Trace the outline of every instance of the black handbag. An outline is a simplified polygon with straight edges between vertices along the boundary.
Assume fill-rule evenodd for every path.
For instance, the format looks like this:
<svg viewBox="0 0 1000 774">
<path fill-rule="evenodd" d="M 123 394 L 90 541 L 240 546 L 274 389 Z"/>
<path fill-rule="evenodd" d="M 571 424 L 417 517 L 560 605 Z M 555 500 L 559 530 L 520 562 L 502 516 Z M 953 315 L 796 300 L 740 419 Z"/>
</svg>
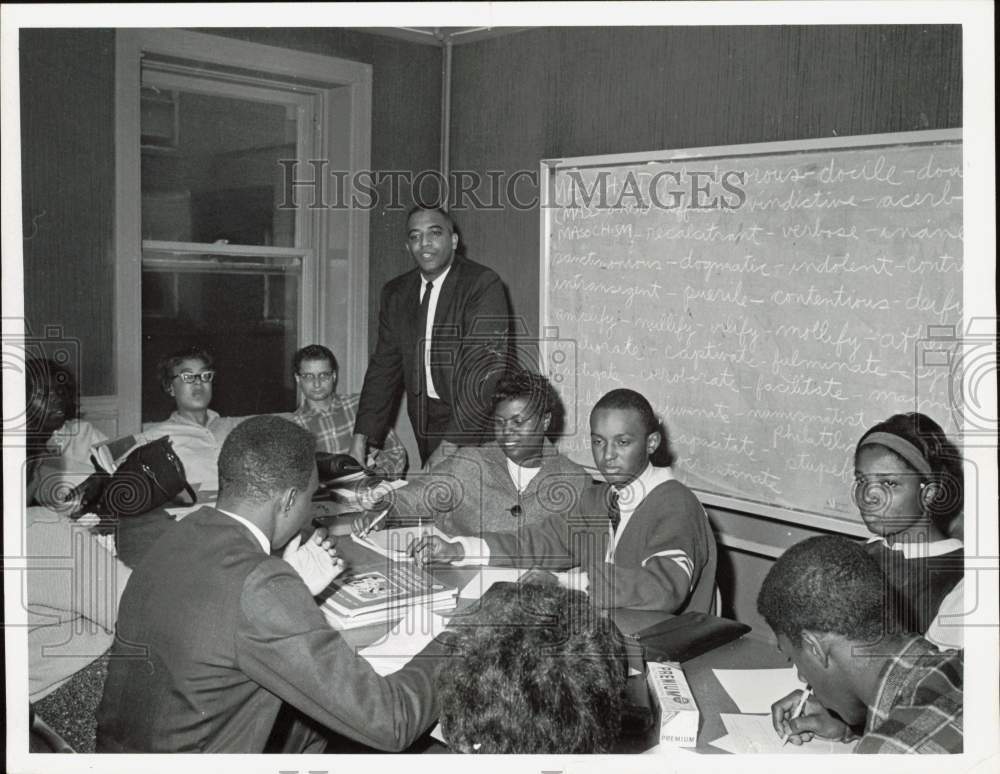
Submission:
<svg viewBox="0 0 1000 774">
<path fill-rule="evenodd" d="M 83 498 L 77 515 L 87 512 L 110 517 L 127 517 L 140 515 L 166 504 L 185 491 L 193 504 L 197 502 L 196 496 L 186 479 L 183 463 L 173 449 L 169 436 L 164 436 L 132 450 L 118 466 L 113 474 L 102 472 L 93 474 L 76 489 Z"/>
<path fill-rule="evenodd" d="M 319 480 L 323 484 L 330 483 L 351 475 L 369 472 L 359 462 L 349 455 L 341 453 L 336 454 L 325 452 L 316 452 L 315 455 Z"/>
</svg>

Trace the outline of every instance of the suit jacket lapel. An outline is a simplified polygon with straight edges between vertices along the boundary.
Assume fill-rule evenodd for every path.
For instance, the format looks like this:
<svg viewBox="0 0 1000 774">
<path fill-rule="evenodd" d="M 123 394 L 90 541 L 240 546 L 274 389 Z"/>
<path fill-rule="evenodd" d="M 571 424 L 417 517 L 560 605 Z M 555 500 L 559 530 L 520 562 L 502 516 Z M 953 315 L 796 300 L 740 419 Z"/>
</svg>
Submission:
<svg viewBox="0 0 1000 774">
<path fill-rule="evenodd" d="M 459 321 L 451 319 L 449 311 L 458 288 L 462 267 L 461 260 L 456 256 L 440 290 L 436 306 L 434 322 L 436 326 L 446 325 L 451 326 L 457 326 Z M 453 332 L 447 329 L 441 332 L 446 336 L 457 337 L 457 328 Z"/>
</svg>

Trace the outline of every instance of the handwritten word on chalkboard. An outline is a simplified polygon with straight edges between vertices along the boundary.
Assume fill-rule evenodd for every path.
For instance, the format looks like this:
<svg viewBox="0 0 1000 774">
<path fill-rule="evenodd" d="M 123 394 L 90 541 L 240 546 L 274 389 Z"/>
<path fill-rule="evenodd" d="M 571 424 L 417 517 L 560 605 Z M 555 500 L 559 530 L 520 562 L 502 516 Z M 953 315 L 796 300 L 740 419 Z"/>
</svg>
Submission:
<svg viewBox="0 0 1000 774">
<path fill-rule="evenodd" d="M 690 486 L 751 512 L 759 505 L 859 521 L 850 497 L 854 444 L 867 427 L 899 411 L 922 410 L 957 435 L 950 389 L 954 377 L 947 363 L 921 358 L 925 344 L 961 334 L 963 251 L 961 144 L 953 132 L 894 136 L 841 138 L 833 148 L 816 141 L 737 147 L 702 155 L 697 152 L 564 160 L 546 167 L 549 200 L 543 210 L 542 333 L 573 343 L 576 356 L 545 364 L 574 417 L 561 447 L 578 461 L 590 463 L 588 413 L 598 396 L 615 387 L 630 387 L 644 393 L 664 419 L 678 458 L 677 473 Z"/>
</svg>

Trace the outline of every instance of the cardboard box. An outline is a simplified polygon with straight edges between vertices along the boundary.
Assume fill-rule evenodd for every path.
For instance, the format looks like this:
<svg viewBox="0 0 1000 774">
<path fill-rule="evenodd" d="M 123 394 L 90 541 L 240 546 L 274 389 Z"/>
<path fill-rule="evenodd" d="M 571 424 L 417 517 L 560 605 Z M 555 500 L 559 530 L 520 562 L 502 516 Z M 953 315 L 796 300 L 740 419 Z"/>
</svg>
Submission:
<svg viewBox="0 0 1000 774">
<path fill-rule="evenodd" d="M 696 747 L 700 715 L 699 711 L 680 664 L 673 662 L 647 662 L 647 683 L 654 701 L 653 712 L 658 714 L 659 732 L 659 743 L 661 747 Z"/>
</svg>

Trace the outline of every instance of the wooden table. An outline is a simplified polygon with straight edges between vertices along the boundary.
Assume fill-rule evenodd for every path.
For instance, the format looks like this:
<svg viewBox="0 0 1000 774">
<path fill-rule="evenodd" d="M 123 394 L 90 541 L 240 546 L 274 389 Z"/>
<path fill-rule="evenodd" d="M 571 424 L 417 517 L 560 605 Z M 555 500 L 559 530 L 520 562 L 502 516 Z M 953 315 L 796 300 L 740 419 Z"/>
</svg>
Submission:
<svg viewBox="0 0 1000 774">
<path fill-rule="evenodd" d="M 683 663 L 684 671 L 699 708 L 701 716 L 696 751 L 702 753 L 725 753 L 709 744 L 727 733 L 719 714 L 738 712 L 738 708 L 712 673 L 714 669 L 755 668 L 780 668 L 789 666 L 788 659 L 758 633 L 752 632 L 744 637 Z M 649 611 L 617 610 L 613 615 L 620 629 L 627 634 L 668 618 L 667 614 Z M 337 544 L 338 552 L 348 563 L 357 566 L 388 560 L 355 543 L 349 536 L 339 536 Z M 392 627 L 392 620 L 342 632 L 344 639 L 356 649 L 360 649 L 382 637 Z M 649 749 L 657 743 L 657 729 L 652 729 L 647 735 L 623 736 L 616 753 L 638 753 Z M 476 576 L 477 568 L 435 567 L 431 569 L 436 578 L 458 585 L 459 590 Z M 449 752 L 447 747 L 426 734 L 406 751 L 412 753 L 436 753 Z M 334 745 L 336 752 L 374 752 L 347 740 L 337 739 Z"/>
<path fill-rule="evenodd" d="M 768 668 L 788 668 L 790 661 L 774 645 L 759 637 L 755 631 L 740 639 L 717 648 L 682 664 L 687 679 L 701 714 L 697 751 L 707 753 L 725 753 L 718 748 L 712 747 L 710 743 L 726 734 L 726 729 L 720 717 L 720 713 L 738 713 L 739 709 L 713 674 L 713 669 Z"/>
</svg>

